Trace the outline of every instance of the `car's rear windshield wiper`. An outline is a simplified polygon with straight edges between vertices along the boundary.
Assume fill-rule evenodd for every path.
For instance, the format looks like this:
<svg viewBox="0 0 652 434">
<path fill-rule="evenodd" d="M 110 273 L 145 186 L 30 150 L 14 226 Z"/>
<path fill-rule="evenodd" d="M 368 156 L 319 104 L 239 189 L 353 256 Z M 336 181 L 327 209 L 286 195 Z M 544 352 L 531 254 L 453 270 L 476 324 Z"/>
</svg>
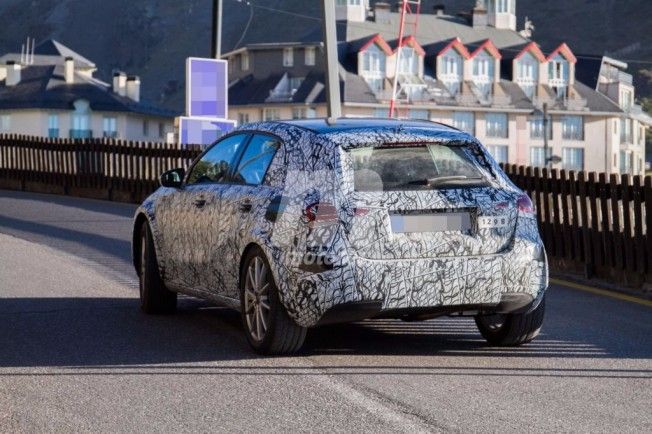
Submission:
<svg viewBox="0 0 652 434">
<path fill-rule="evenodd" d="M 435 186 L 449 184 L 470 184 L 485 183 L 484 179 L 480 177 L 470 177 L 463 175 L 453 175 L 451 176 L 442 176 L 411 181 L 402 185 L 412 185 Z"/>
</svg>

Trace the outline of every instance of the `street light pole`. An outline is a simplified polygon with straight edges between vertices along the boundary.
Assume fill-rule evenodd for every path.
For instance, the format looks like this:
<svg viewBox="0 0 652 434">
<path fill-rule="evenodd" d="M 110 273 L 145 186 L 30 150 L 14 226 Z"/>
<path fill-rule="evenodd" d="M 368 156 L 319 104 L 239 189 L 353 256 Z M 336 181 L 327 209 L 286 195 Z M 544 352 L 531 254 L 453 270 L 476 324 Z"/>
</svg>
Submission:
<svg viewBox="0 0 652 434">
<path fill-rule="evenodd" d="M 323 30 L 324 49 L 326 56 L 326 67 L 325 73 L 326 89 L 328 112 L 329 123 L 334 123 L 337 118 L 341 117 L 340 81 L 339 78 L 339 66 L 337 48 L 337 42 L 335 4 L 334 0 L 322 0 Z"/>
<path fill-rule="evenodd" d="M 222 23 L 222 0 L 213 0 L 213 15 L 212 38 L 212 48 L 211 53 L 212 57 L 218 59 L 221 57 Z"/>
</svg>

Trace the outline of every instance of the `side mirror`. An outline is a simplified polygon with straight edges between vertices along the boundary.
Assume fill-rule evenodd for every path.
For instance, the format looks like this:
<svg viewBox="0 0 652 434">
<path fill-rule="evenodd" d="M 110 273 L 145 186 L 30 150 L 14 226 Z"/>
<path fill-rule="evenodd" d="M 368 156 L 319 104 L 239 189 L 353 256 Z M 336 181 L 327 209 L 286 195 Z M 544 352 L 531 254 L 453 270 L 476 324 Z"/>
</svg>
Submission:
<svg viewBox="0 0 652 434">
<path fill-rule="evenodd" d="M 176 169 L 170 170 L 163 173 L 160 178 L 160 182 L 161 186 L 165 187 L 174 188 L 180 188 L 186 171 L 182 168 L 178 168 Z"/>
</svg>

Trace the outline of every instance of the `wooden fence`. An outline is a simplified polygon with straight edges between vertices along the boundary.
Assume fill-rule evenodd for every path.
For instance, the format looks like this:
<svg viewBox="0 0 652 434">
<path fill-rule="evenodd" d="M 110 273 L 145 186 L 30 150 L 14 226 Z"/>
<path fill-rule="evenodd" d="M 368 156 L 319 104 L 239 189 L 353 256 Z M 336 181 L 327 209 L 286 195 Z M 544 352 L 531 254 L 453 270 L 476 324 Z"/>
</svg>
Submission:
<svg viewBox="0 0 652 434">
<path fill-rule="evenodd" d="M 52 139 L 11 135 L 0 136 L 0 187 L 74 195 L 121 201 L 140 202 L 158 187 L 158 179 L 162 172 L 179 167 L 187 167 L 200 152 L 200 147 L 183 148 L 175 144 L 124 141 L 109 139 L 76 140 L 70 139 Z"/>
<path fill-rule="evenodd" d="M 635 284 L 645 282 L 645 276 L 652 276 L 652 239 L 647 230 L 652 227 L 652 186 L 650 177 L 622 175 L 610 175 L 505 165 L 503 169 L 517 185 L 529 194 L 536 206 L 540 229 L 550 259 L 580 265 L 589 274 L 606 270 L 620 274 Z M 164 171 L 178 167 L 187 167 L 200 151 L 200 147 L 182 148 L 177 145 L 124 141 L 108 139 L 84 140 L 50 139 L 10 135 L 0 136 L 0 188 L 74 195 L 120 201 L 139 202 L 157 188 L 159 176 Z"/>
<path fill-rule="evenodd" d="M 589 277 L 593 274 L 617 274 L 628 283 L 639 285 L 652 275 L 652 237 L 648 230 L 652 225 L 652 180 L 650 176 L 611 175 L 560 170 L 553 170 L 512 165 L 503 165 L 504 170 L 513 182 L 529 194 L 536 206 L 541 235 L 550 258 L 582 264 Z"/>
</svg>

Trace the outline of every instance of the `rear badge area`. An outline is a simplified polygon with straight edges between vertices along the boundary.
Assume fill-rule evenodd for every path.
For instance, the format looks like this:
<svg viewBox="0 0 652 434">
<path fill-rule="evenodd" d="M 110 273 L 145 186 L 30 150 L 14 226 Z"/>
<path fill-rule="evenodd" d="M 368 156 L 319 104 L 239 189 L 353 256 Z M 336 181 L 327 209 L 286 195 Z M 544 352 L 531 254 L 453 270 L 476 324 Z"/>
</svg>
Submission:
<svg viewBox="0 0 652 434">
<path fill-rule="evenodd" d="M 409 215 L 401 214 L 390 214 L 391 229 L 393 233 L 422 233 L 445 232 L 455 232 L 468 233 L 472 228 L 470 212 L 447 212 L 445 213 Z"/>
</svg>

